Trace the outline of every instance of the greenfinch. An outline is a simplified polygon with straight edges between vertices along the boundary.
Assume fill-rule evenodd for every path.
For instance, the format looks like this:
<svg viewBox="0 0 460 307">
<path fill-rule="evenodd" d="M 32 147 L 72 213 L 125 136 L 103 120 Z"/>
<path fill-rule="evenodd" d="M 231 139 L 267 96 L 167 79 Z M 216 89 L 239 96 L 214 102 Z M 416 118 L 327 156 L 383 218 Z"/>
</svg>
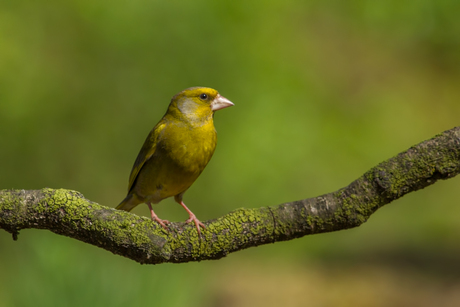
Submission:
<svg viewBox="0 0 460 307">
<path fill-rule="evenodd" d="M 199 235 L 201 235 L 200 227 L 205 228 L 204 224 L 189 210 L 182 200 L 184 194 L 202 172 L 214 153 L 217 142 L 217 136 L 213 121 L 214 112 L 234 105 L 232 102 L 222 96 L 214 89 L 203 87 L 193 87 L 181 91 L 173 97 L 164 116 L 152 130 L 147 137 L 136 159 L 129 178 L 128 193 L 124 200 L 115 209 L 129 211 L 141 203 L 146 203 L 150 210 L 152 220 L 157 222 L 166 229 L 169 221 L 161 219 L 155 214 L 152 208 L 152 204 L 156 204 L 164 199 L 174 196 L 175 201 L 183 207 L 189 215 L 186 223 L 194 222 Z"/>
</svg>

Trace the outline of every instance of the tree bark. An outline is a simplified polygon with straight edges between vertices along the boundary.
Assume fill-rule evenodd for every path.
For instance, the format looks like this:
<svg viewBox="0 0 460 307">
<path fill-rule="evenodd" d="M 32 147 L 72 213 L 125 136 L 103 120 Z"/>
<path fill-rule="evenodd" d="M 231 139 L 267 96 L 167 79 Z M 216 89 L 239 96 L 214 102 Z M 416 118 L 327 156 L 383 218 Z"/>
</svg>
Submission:
<svg viewBox="0 0 460 307">
<path fill-rule="evenodd" d="M 205 221 L 206 227 L 199 238 L 194 225 L 179 223 L 170 223 L 169 232 L 148 218 L 102 206 L 87 199 L 79 192 L 61 189 L 21 190 L 0 190 L 0 228 L 10 232 L 16 240 L 20 230 L 30 228 L 45 229 L 95 245 L 143 264 L 157 264 L 167 262 L 177 263 L 221 258 L 232 252 L 259 245 L 292 239 L 312 234 L 336 231 L 356 227 L 362 224 L 378 209 L 410 192 L 419 190 L 433 184 L 438 180 L 452 178 L 460 172 L 460 127 L 456 127 L 410 148 L 394 157 L 377 165 L 346 187 L 334 192 L 312 198 L 272 206 L 253 209 L 238 209 L 215 220 Z"/>
</svg>

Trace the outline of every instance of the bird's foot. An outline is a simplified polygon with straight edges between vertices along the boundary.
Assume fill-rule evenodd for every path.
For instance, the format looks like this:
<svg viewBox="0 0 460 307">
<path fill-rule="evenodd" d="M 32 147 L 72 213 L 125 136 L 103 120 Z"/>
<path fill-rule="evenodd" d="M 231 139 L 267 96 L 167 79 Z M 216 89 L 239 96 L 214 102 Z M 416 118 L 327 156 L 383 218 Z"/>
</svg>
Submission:
<svg viewBox="0 0 460 307">
<path fill-rule="evenodd" d="M 168 220 L 164 220 L 159 218 L 154 212 L 152 208 L 151 204 L 148 204 L 149 210 L 150 208 L 151 217 L 152 221 L 156 221 L 157 222 L 165 229 L 169 231 L 168 227 L 166 225 L 170 223 Z"/>
<path fill-rule="evenodd" d="M 201 233 L 200 228 L 201 226 L 204 230 L 206 228 L 204 224 L 198 220 L 194 214 L 190 212 L 189 215 L 189 219 L 186 220 L 186 223 L 189 223 L 193 221 L 195 225 L 199 235 L 201 238 Z"/>
<path fill-rule="evenodd" d="M 177 202 L 186 210 L 189 215 L 189 219 L 186 220 L 186 223 L 194 222 L 199 236 L 201 239 L 201 233 L 200 228 L 201 226 L 204 230 L 206 228 L 204 224 L 198 220 L 193 212 L 189 209 L 187 207 L 181 199 L 181 197 L 176 196 L 175 198 L 176 202 Z"/>
<path fill-rule="evenodd" d="M 167 220 L 161 219 L 156 216 L 151 219 L 157 222 L 165 229 L 169 231 L 169 230 L 167 226 L 167 225 L 171 223 Z"/>
</svg>

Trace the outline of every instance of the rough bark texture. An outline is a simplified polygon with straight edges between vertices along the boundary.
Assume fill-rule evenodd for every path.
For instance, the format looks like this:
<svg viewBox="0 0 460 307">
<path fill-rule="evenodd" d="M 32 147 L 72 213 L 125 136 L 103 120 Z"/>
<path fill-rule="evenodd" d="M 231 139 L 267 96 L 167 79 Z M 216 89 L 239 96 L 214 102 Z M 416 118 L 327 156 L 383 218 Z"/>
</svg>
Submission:
<svg viewBox="0 0 460 307">
<path fill-rule="evenodd" d="M 423 188 L 434 183 L 440 179 L 447 179 L 456 176 L 460 171 L 460 127 L 456 127 L 410 148 L 406 151 L 374 167 L 348 186 L 337 191 L 313 198 L 296 201 L 275 206 L 252 209 L 238 209 L 217 219 L 205 222 L 207 228 L 203 232 L 200 240 L 194 225 L 186 225 L 182 223 L 171 223 L 169 232 L 148 218 L 102 206 L 86 199 L 79 192 L 61 189 L 23 190 L 0 190 L 0 228 L 13 234 L 16 240 L 20 229 L 30 228 L 45 229 L 98 246 L 141 263 L 156 264 L 166 262 L 178 263 L 222 258 L 229 253 L 250 247 L 280 241 L 289 240 L 311 234 L 328 232 L 351 228 L 362 224 L 379 208 L 406 194 Z"/>
</svg>

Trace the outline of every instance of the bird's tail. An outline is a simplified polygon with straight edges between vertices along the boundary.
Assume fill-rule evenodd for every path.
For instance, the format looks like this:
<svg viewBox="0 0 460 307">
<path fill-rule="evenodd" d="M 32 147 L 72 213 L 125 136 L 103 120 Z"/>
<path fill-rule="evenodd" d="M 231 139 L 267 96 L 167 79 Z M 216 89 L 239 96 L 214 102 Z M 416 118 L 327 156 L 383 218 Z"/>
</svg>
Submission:
<svg viewBox="0 0 460 307">
<path fill-rule="evenodd" d="M 125 199 L 115 208 L 119 210 L 131 211 L 131 210 L 142 202 L 135 194 L 128 194 L 125 198 Z"/>
</svg>

